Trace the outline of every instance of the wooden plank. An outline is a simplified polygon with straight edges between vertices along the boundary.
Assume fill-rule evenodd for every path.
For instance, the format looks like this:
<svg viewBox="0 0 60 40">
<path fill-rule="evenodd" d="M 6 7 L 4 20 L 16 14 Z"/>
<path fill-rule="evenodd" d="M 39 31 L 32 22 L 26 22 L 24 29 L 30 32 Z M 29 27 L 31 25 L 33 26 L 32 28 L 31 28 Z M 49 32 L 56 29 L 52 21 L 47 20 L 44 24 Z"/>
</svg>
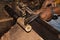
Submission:
<svg viewBox="0 0 60 40">
<path fill-rule="evenodd" d="M 30 23 L 32 26 L 33 30 L 45 40 L 60 40 L 55 34 L 53 34 L 43 26 L 40 24 L 34 21 L 31 23 Z M 33 24 L 34 24 L 34 25 L 33 26 Z"/>
<path fill-rule="evenodd" d="M 18 24 L 15 24 L 7 33 L 6 32 L 4 36 L 2 36 L 1 40 L 43 40 L 36 32 L 32 30 L 30 33 L 25 32 Z"/>
</svg>

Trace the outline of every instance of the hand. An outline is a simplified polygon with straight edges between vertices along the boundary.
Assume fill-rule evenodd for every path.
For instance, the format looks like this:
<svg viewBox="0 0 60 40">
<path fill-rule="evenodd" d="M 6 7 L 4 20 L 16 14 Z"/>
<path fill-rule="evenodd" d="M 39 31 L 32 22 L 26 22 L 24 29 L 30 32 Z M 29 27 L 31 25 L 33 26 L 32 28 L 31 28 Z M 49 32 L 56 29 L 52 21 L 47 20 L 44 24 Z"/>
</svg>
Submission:
<svg viewBox="0 0 60 40">
<path fill-rule="evenodd" d="M 50 8 L 42 9 L 43 10 L 39 9 L 39 10 L 35 11 L 35 14 L 38 14 L 41 13 L 40 15 L 40 17 L 42 20 L 49 21 L 52 18 L 52 14 Z M 42 12 L 42 13 L 41 12 Z"/>
<path fill-rule="evenodd" d="M 40 18 L 46 21 L 47 21 L 51 20 L 52 16 L 52 14 L 50 8 L 46 8 L 48 9 L 44 9 L 46 10 L 44 11 L 43 12 L 40 16 Z"/>
<path fill-rule="evenodd" d="M 55 7 L 54 10 L 54 12 L 58 15 L 60 15 L 60 7 Z"/>
</svg>

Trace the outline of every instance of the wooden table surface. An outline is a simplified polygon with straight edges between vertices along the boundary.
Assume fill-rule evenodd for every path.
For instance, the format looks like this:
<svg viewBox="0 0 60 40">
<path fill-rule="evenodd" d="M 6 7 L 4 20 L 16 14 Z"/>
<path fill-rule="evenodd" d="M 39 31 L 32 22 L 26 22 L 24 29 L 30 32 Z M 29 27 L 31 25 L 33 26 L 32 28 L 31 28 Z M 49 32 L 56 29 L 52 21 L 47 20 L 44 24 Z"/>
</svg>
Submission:
<svg viewBox="0 0 60 40">
<path fill-rule="evenodd" d="M 32 31 L 28 33 L 23 30 L 18 24 L 15 24 L 10 30 L 1 37 L 1 40 L 43 40 L 33 29 Z"/>
</svg>

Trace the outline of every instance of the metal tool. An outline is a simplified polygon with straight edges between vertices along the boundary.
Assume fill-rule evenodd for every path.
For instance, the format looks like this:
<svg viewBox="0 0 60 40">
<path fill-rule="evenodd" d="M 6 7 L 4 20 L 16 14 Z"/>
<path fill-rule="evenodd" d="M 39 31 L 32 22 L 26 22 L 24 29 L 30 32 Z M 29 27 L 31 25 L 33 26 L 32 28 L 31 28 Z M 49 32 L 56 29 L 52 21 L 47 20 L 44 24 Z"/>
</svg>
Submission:
<svg viewBox="0 0 60 40">
<path fill-rule="evenodd" d="M 34 20 L 39 16 L 39 14 L 35 15 L 37 14 L 33 14 L 35 13 L 28 7 L 22 3 L 20 3 L 20 6 L 24 8 L 25 12 L 26 11 L 31 15 L 33 16 L 31 16 L 26 18 L 25 20 L 25 24 L 28 24 Z M 21 8 L 19 6 L 19 8 L 21 12 Z"/>
<path fill-rule="evenodd" d="M 24 21 L 23 23 L 24 19 L 17 15 L 17 14 L 12 8 L 7 5 L 6 4 L 5 9 L 11 17 L 12 17 L 16 20 L 19 25 L 21 25 L 21 26 L 26 32 L 30 32 L 32 28 L 29 24 L 25 25 L 24 26 Z M 22 20 L 23 20 L 23 21 L 22 22 Z"/>
</svg>

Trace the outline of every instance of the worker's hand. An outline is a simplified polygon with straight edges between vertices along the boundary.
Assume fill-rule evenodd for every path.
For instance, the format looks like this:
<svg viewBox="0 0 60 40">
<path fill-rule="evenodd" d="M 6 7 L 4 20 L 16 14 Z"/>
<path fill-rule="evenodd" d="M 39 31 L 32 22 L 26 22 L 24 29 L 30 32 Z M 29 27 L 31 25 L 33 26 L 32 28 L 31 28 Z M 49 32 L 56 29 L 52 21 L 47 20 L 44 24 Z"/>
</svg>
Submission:
<svg viewBox="0 0 60 40">
<path fill-rule="evenodd" d="M 59 15 L 60 15 L 60 7 L 55 7 L 54 10 L 55 13 Z"/>
<path fill-rule="evenodd" d="M 35 12 L 35 14 L 38 14 L 41 13 L 40 16 L 41 19 L 45 20 L 45 21 L 48 21 L 52 19 L 52 13 L 50 8 L 43 9 L 42 10 L 40 9 Z M 60 15 L 60 7 L 55 7 L 53 10 L 54 10 L 54 13 L 56 13 L 57 15 Z M 41 13 L 42 12 L 42 13 Z"/>
<path fill-rule="evenodd" d="M 51 20 L 52 16 L 52 14 L 50 8 L 47 8 L 46 10 L 45 8 L 45 12 L 44 10 L 40 16 L 40 18 L 46 21 L 47 21 Z"/>
<path fill-rule="evenodd" d="M 40 18 L 43 20 L 48 21 L 52 18 L 52 14 L 50 8 L 45 8 L 47 9 L 41 9 L 43 10 L 40 9 L 36 11 L 35 10 L 35 14 L 39 14 L 40 12 Z"/>
</svg>

